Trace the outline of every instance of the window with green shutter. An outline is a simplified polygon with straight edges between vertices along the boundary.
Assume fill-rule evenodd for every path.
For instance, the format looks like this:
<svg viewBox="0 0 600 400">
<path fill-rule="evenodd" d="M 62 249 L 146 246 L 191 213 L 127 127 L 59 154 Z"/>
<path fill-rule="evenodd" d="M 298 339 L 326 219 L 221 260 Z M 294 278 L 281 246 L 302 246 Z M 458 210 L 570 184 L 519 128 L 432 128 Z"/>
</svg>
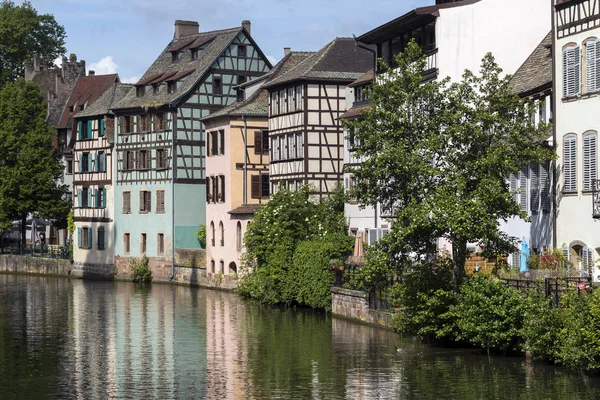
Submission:
<svg viewBox="0 0 600 400">
<path fill-rule="evenodd" d="M 101 206 L 104 210 L 106 207 L 106 203 L 107 193 L 106 188 L 101 188 L 101 197 L 102 199 Z"/>
<path fill-rule="evenodd" d="M 99 250 L 104 250 L 105 248 L 105 228 L 103 227 L 99 227 L 97 232 L 98 240 L 97 246 Z"/>
<path fill-rule="evenodd" d="M 104 119 L 100 119 L 99 122 L 99 136 L 104 136 L 105 126 L 105 124 Z"/>
<path fill-rule="evenodd" d="M 82 249 L 82 228 L 77 228 L 78 238 L 78 248 Z"/>
</svg>

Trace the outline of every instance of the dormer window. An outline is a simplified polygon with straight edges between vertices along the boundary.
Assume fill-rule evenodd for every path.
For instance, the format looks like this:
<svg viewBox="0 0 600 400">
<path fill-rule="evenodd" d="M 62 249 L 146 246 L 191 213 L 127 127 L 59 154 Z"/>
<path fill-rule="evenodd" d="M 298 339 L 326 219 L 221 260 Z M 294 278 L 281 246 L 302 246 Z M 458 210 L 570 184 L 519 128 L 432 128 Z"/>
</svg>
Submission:
<svg viewBox="0 0 600 400">
<path fill-rule="evenodd" d="M 191 59 L 193 60 L 197 60 L 199 55 L 199 49 L 197 48 L 195 48 L 191 50 Z"/>
<path fill-rule="evenodd" d="M 177 62 L 179 60 L 180 56 L 180 52 L 178 51 L 173 51 L 172 54 L 172 62 Z"/>
<path fill-rule="evenodd" d="M 177 81 L 169 81 L 168 84 L 168 93 L 171 94 L 176 92 L 177 88 Z"/>
<path fill-rule="evenodd" d="M 217 95 L 221 95 L 222 93 L 222 79 L 220 78 L 213 78 L 213 94 Z"/>
<path fill-rule="evenodd" d="M 158 94 L 160 90 L 160 84 L 154 84 L 153 87 L 153 92 L 154 94 Z"/>
<path fill-rule="evenodd" d="M 74 109 L 74 105 L 71 105 L 69 108 L 69 112 L 72 113 L 73 113 Z"/>
<path fill-rule="evenodd" d="M 84 109 L 84 104 L 80 105 L 80 111 L 83 111 Z"/>
<path fill-rule="evenodd" d="M 139 97 L 143 97 L 145 93 L 145 86 L 137 86 L 136 89 L 136 96 Z"/>
</svg>

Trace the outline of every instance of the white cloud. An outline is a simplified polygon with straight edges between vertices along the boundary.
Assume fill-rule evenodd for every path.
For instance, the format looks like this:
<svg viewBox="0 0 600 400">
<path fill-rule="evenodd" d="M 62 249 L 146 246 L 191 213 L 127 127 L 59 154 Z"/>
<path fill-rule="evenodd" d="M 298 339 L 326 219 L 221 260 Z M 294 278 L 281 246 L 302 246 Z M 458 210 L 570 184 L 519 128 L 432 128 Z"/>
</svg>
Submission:
<svg viewBox="0 0 600 400">
<path fill-rule="evenodd" d="M 138 82 L 140 78 L 139 76 L 132 76 L 134 77 L 125 78 L 121 79 L 122 83 L 130 83 L 134 84 Z"/>
<path fill-rule="evenodd" d="M 112 56 L 105 56 L 97 62 L 92 63 L 88 65 L 88 70 L 94 70 L 96 75 L 111 74 L 117 73 L 117 70 L 119 67 L 114 60 Z"/>
</svg>

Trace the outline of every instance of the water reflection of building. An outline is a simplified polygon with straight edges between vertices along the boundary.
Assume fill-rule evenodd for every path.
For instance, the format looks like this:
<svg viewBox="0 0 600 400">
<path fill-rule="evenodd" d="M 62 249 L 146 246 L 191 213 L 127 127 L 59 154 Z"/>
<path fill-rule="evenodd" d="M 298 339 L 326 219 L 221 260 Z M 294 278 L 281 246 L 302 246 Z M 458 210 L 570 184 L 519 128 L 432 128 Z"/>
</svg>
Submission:
<svg viewBox="0 0 600 400">
<path fill-rule="evenodd" d="M 247 399 L 247 336 L 244 332 L 246 325 L 246 310 L 240 297 L 225 293 L 213 292 L 210 296 L 206 296 L 206 341 L 208 380 L 207 394 L 209 399 Z"/>
</svg>

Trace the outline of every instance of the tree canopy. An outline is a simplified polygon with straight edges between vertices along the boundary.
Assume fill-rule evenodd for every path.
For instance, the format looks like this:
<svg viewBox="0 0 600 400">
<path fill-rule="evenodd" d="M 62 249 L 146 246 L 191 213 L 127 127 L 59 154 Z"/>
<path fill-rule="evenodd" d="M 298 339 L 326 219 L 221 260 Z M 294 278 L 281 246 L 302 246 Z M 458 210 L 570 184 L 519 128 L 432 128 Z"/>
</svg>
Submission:
<svg viewBox="0 0 600 400">
<path fill-rule="evenodd" d="M 14 219 L 20 219 L 23 223 L 29 214 L 57 220 L 59 225 L 66 225 L 67 216 L 71 208 L 71 202 L 64 200 L 67 189 L 66 185 L 61 184 L 63 169 L 58 152 L 51 144 L 56 135 L 55 130 L 46 123 L 46 109 L 39 89 L 36 85 L 21 78 L 14 82 L 7 83 L 0 91 L 0 206 L 2 222 L 5 227 Z M 22 228 L 22 241 L 26 232 Z"/>
<path fill-rule="evenodd" d="M 385 248 L 392 252 L 389 260 L 399 265 L 410 257 L 430 255 L 435 252 L 437 238 L 445 238 L 452 244 L 455 284 L 463 275 L 468 243 L 479 242 L 491 251 L 506 252 L 512 240 L 499 230 L 500 221 L 515 216 L 526 217 L 512 197 L 507 178 L 527 164 L 553 159 L 553 151 L 542 144 L 549 135 L 548 126 L 542 123 L 537 125 L 530 119 L 536 108 L 531 100 L 521 98 L 511 89 L 508 76 L 503 77 L 491 54 L 485 55 L 478 75 L 465 71 L 461 81 L 452 83 L 448 78 L 429 82 L 422 80 L 427 61 L 414 41 L 395 59 L 397 67 L 392 70 L 382 63 L 385 72 L 376 79 L 370 92 L 371 107 L 363 112 L 361 119 L 347 122 L 356 144 L 356 156 L 364 159 L 363 163 L 351 169 L 357 178 L 356 197 L 364 205 L 380 204 L 393 210 L 392 234 L 386 239 Z"/>
<path fill-rule="evenodd" d="M 64 28 L 57 23 L 53 15 L 49 14 L 39 14 L 32 6 L 30 2 L 26 1 L 17 6 L 14 2 L 5 0 L 0 5 L 0 86 L 7 82 L 15 80 L 23 75 L 25 61 L 31 60 L 35 54 L 39 56 L 43 64 L 51 65 L 55 59 L 65 53 L 65 40 L 66 34 Z"/>
</svg>

